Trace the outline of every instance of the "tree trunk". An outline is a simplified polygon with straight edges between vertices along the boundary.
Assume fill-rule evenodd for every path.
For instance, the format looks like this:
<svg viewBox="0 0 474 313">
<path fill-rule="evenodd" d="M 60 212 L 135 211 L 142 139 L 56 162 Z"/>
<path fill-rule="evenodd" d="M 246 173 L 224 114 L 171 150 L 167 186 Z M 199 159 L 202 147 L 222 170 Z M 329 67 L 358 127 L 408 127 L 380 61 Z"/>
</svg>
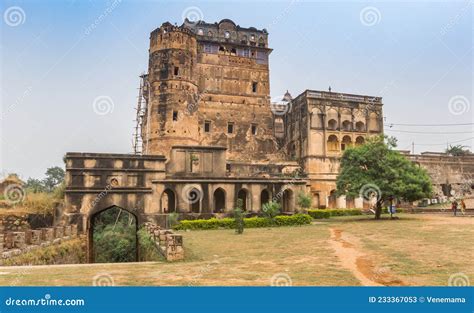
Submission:
<svg viewBox="0 0 474 313">
<path fill-rule="evenodd" d="M 377 201 L 376 206 L 375 214 L 375 218 L 376 220 L 380 219 L 382 211 L 382 203 L 384 202 L 380 201 Z"/>
</svg>

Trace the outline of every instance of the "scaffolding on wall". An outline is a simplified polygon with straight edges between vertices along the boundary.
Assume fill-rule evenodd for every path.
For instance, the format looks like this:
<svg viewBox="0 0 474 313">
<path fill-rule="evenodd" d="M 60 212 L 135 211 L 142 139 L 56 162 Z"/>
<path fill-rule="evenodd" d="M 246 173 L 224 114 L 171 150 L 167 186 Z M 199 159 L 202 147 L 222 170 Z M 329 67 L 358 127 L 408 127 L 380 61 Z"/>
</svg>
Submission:
<svg viewBox="0 0 474 313">
<path fill-rule="evenodd" d="M 147 97 L 145 97 L 145 93 L 148 89 L 146 83 L 147 85 L 147 74 L 141 74 L 140 77 L 139 96 L 138 94 L 136 109 L 135 107 L 136 113 L 136 119 L 134 120 L 135 124 L 132 142 L 133 149 L 133 153 L 137 155 L 143 155 L 143 145 L 142 128 L 145 117 L 147 106 Z"/>
</svg>

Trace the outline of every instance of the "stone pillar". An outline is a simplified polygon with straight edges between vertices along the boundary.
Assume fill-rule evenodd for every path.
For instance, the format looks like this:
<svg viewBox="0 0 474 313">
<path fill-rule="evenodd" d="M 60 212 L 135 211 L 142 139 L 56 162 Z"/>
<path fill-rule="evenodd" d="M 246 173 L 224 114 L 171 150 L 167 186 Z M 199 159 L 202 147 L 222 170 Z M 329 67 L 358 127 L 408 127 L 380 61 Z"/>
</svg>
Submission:
<svg viewBox="0 0 474 313">
<path fill-rule="evenodd" d="M 25 232 L 13 232 L 13 247 L 18 249 L 22 249 L 26 248 Z"/>
<path fill-rule="evenodd" d="M 339 209 L 345 209 L 346 207 L 346 196 L 344 195 L 341 196 L 336 199 L 336 207 Z"/>
<path fill-rule="evenodd" d="M 78 225 L 76 224 L 72 224 L 71 227 L 71 237 L 76 237 L 78 234 Z"/>
<path fill-rule="evenodd" d="M 40 230 L 31 230 L 31 238 L 30 243 L 33 245 L 40 245 L 41 241 L 42 231 Z"/>
<path fill-rule="evenodd" d="M 44 228 L 40 229 L 42 233 L 41 235 L 41 239 L 44 241 L 52 241 L 54 238 L 54 229 L 52 228 Z"/>
<path fill-rule="evenodd" d="M 13 234 L 12 232 L 8 232 L 4 234 L 4 249 L 12 249 L 14 247 L 13 242 Z"/>
<path fill-rule="evenodd" d="M 4 245 L 4 235 L 2 234 L 0 234 L 0 253 L 4 252 L 3 251 Z"/>
<path fill-rule="evenodd" d="M 168 261 L 175 261 L 184 259 L 184 257 L 183 240 L 182 235 L 172 234 L 167 234 L 166 237 L 166 250 L 165 256 Z"/>
<path fill-rule="evenodd" d="M 71 227 L 72 226 L 68 225 L 64 227 L 64 236 L 66 237 L 70 237 L 71 235 Z"/>
<path fill-rule="evenodd" d="M 62 238 L 64 235 L 64 227 L 62 226 L 56 226 L 55 228 L 54 226 L 55 234 L 55 238 Z"/>
</svg>

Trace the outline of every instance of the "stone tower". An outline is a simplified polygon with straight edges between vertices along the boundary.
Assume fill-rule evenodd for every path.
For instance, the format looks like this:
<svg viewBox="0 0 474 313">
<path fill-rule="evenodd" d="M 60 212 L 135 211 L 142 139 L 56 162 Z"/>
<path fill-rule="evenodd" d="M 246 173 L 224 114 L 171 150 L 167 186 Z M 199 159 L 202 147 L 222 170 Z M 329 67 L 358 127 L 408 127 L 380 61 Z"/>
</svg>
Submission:
<svg viewBox="0 0 474 313">
<path fill-rule="evenodd" d="M 258 30 L 252 27 L 244 28 L 237 25 L 231 20 L 226 19 L 216 23 L 208 23 L 201 21 L 192 24 L 187 19 L 181 27 L 166 23 L 151 33 L 148 82 L 150 87 L 150 110 L 146 115 L 142 128 L 145 153 L 169 156 L 172 146 L 218 146 L 227 148 L 226 156 L 229 161 L 266 161 L 278 158 L 278 146 L 274 133 L 273 115 L 270 104 L 269 57 L 271 50 L 268 46 L 268 34 L 266 30 Z"/>
<path fill-rule="evenodd" d="M 195 135 L 198 125 L 198 120 L 196 116 L 198 97 L 198 88 L 196 76 L 197 52 L 197 43 L 195 35 L 188 29 L 174 26 L 169 23 L 164 23 L 161 27 L 152 32 L 150 36 L 149 65 L 145 96 L 149 104 L 142 127 L 142 132 L 145 154 L 159 154 L 168 155 L 171 145 L 197 145 L 198 141 Z"/>
</svg>

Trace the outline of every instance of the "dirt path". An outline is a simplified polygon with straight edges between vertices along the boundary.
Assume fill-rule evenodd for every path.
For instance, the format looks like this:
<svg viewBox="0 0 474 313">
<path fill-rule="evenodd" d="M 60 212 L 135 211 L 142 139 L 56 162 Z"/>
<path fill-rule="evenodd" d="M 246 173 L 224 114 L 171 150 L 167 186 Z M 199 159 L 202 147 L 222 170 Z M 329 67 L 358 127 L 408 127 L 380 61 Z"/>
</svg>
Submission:
<svg viewBox="0 0 474 313">
<path fill-rule="evenodd" d="M 329 242 L 331 246 L 335 251 L 343 267 L 351 271 L 363 286 L 394 286 L 407 285 L 403 281 L 394 278 L 389 269 L 385 268 L 375 267 L 370 257 L 357 249 L 358 243 L 357 238 L 350 236 L 338 229 L 330 228 L 331 234 L 331 238 Z"/>
</svg>

